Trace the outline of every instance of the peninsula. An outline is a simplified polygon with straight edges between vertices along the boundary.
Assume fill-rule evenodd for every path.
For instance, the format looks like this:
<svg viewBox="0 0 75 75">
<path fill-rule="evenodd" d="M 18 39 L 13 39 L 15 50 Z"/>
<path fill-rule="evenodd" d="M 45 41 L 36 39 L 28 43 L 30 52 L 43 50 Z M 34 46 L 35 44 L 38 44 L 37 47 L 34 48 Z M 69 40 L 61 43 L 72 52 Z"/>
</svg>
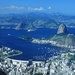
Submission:
<svg viewBox="0 0 75 75">
<path fill-rule="evenodd" d="M 22 54 L 22 52 L 18 50 L 12 49 L 4 46 L 0 46 L 0 61 L 6 60 L 7 58 L 18 55 Z"/>
<path fill-rule="evenodd" d="M 45 44 L 49 44 L 49 43 L 56 46 L 64 47 L 71 48 L 75 48 L 75 36 L 73 34 L 69 34 L 68 31 L 68 30 L 65 24 L 60 24 L 59 28 L 58 29 L 57 34 L 56 34 L 50 38 L 49 39 L 43 38 L 45 39 L 38 39 L 34 38 L 32 41 L 32 43 Z"/>
</svg>

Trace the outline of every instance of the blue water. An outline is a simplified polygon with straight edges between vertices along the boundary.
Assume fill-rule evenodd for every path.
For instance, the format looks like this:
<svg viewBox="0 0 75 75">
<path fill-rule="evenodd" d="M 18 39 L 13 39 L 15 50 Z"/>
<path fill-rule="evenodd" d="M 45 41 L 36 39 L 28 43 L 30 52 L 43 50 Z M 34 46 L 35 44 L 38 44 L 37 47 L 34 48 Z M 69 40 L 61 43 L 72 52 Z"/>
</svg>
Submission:
<svg viewBox="0 0 75 75">
<path fill-rule="evenodd" d="M 55 33 L 56 35 L 57 29 L 42 28 L 37 29 L 36 31 L 28 32 L 25 30 L 5 30 L 7 29 L 3 30 L 5 29 L 1 30 L 0 31 L 0 45 L 3 45 L 9 47 L 13 49 L 15 49 L 19 50 L 23 52 L 23 54 L 13 57 L 11 58 L 22 60 L 30 60 L 28 59 L 37 60 L 44 60 L 49 58 L 54 55 L 56 55 L 60 52 L 61 48 L 60 47 L 56 47 L 49 44 L 43 44 L 45 45 L 38 44 L 34 44 L 28 41 L 22 40 L 18 38 L 20 36 L 26 34 L 24 35 L 29 35 L 36 38 L 46 37 L 50 37 L 54 35 Z M 74 33 L 75 28 L 70 28 L 68 29 L 69 33 L 70 33 L 75 35 L 75 31 Z M 12 36 L 7 35 L 9 34 Z"/>
</svg>

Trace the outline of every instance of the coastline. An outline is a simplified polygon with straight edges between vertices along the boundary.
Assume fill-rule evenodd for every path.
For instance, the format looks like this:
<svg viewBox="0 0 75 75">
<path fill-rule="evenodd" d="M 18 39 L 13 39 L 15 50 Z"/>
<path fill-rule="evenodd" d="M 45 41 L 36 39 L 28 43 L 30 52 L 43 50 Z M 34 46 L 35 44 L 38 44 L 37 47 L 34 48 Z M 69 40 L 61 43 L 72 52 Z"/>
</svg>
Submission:
<svg viewBox="0 0 75 75">
<path fill-rule="evenodd" d="M 24 52 L 18 51 L 19 53 L 18 54 L 8 55 L 8 58 L 11 57 L 19 55 L 20 55 Z"/>
<path fill-rule="evenodd" d="M 55 46 L 60 47 L 71 48 L 71 49 L 75 48 L 75 46 L 73 46 L 61 45 L 57 42 L 56 41 L 46 40 L 34 39 L 33 38 L 32 43 L 39 44 L 51 44 Z"/>
<path fill-rule="evenodd" d="M 7 57 L 6 61 L 11 61 L 12 59 L 13 63 L 13 64 L 22 63 L 28 63 L 30 61 L 28 60 L 29 61 L 25 60 L 20 60 L 8 58 Z M 45 61 L 32 61 L 34 63 L 40 63 L 41 62 L 41 63 Z"/>
</svg>

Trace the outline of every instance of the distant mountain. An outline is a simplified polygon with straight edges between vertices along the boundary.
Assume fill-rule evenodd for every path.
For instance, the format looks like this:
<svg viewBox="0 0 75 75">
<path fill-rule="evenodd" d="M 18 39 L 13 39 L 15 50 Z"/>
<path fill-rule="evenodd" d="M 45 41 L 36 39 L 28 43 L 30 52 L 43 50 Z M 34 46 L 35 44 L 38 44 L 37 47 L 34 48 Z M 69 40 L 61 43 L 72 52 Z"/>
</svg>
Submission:
<svg viewBox="0 0 75 75">
<path fill-rule="evenodd" d="M 75 26 L 75 24 L 72 23 L 75 23 L 75 16 L 65 15 L 64 15 L 60 13 L 49 13 L 51 14 L 47 13 L 45 13 L 41 12 L 43 13 L 37 12 L 32 12 L 28 13 L 18 14 L 12 14 L 14 13 L 10 14 L 5 15 L 7 14 L 0 16 L 0 26 L 1 24 L 5 24 L 5 23 L 9 25 L 9 24 L 13 24 L 12 30 L 13 28 L 14 30 L 14 26 L 16 23 L 18 28 L 18 26 L 21 27 L 19 26 L 21 23 L 25 23 L 25 25 L 23 29 L 27 29 L 31 28 L 29 29 L 40 28 L 56 28 L 57 27 L 62 23 L 66 24 L 66 26 L 71 27 L 73 25 L 74 28 Z M 4 26 L 2 27 L 1 25 L 0 29 L 4 27 L 6 29 L 7 28 L 11 28 L 9 27 Z"/>
<path fill-rule="evenodd" d="M 18 27 L 17 25 L 15 29 L 18 30 L 20 30 L 25 29 L 26 25 L 25 23 L 22 23 L 18 25 Z"/>
<path fill-rule="evenodd" d="M 71 22 L 73 23 L 68 24 L 68 26 L 73 27 L 75 27 L 75 22 Z"/>
<path fill-rule="evenodd" d="M 18 30 L 24 30 L 33 29 L 33 30 L 37 28 L 35 26 L 30 24 L 31 25 L 24 24 L 26 23 L 22 23 L 18 25 L 17 25 L 15 29 Z"/>
</svg>

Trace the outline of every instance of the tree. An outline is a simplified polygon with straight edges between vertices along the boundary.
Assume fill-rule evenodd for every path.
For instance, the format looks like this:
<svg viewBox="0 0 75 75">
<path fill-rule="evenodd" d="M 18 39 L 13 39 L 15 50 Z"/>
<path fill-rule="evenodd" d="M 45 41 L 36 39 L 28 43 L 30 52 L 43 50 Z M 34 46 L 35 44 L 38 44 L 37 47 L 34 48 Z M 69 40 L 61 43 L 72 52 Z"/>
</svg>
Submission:
<svg viewBox="0 0 75 75">
<path fill-rule="evenodd" d="M 43 75 L 43 73 L 37 73 L 34 75 Z"/>
<path fill-rule="evenodd" d="M 0 69 L 0 75 L 5 75 L 7 74 Z"/>
</svg>

